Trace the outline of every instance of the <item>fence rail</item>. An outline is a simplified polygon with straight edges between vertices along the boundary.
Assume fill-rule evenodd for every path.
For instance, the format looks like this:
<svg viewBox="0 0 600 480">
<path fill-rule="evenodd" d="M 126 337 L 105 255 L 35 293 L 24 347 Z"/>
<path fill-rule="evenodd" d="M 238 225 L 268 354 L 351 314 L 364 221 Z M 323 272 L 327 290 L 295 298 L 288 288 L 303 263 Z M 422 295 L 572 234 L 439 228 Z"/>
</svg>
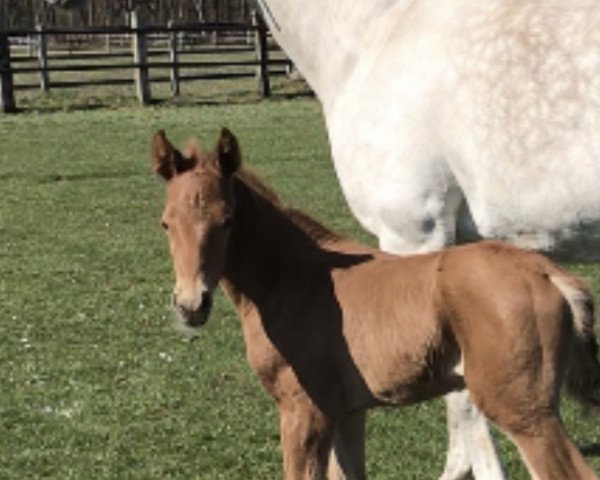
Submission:
<svg viewBox="0 0 600 480">
<path fill-rule="evenodd" d="M 292 65 L 286 57 L 273 58 L 272 53 L 280 50 L 269 39 L 267 28 L 258 15 L 253 15 L 252 24 L 213 23 L 158 26 L 143 25 L 137 15 L 133 13 L 131 26 L 125 27 L 61 28 L 45 28 L 40 26 L 33 30 L 18 30 L 0 31 L 0 112 L 16 112 L 15 91 L 38 88 L 42 90 L 88 86 L 133 84 L 139 101 L 143 104 L 151 102 L 151 83 L 170 83 L 171 95 L 179 95 L 181 81 L 255 77 L 259 93 L 265 97 L 270 96 L 270 76 L 288 73 Z M 56 50 L 48 48 L 51 40 L 84 36 L 88 43 L 104 39 L 104 51 L 85 51 L 68 49 Z M 107 72 L 107 78 L 52 79 L 54 73 L 93 72 Z M 127 70 L 134 72 L 129 78 L 110 78 L 110 71 Z M 119 48 L 114 52 L 111 42 L 118 38 Z M 150 75 L 155 70 L 168 71 L 168 75 L 161 74 Z M 38 75 L 38 82 L 32 82 L 31 75 Z M 218 54 L 220 58 L 209 58 Z M 193 57 L 203 56 L 201 60 Z"/>
</svg>

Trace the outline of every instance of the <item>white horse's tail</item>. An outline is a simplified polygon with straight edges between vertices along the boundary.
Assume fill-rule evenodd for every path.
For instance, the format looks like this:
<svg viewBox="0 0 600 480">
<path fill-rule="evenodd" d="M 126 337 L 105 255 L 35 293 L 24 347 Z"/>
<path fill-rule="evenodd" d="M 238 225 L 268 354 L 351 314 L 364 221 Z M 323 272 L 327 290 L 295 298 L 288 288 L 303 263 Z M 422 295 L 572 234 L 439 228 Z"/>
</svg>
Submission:
<svg viewBox="0 0 600 480">
<path fill-rule="evenodd" d="M 598 342 L 594 332 L 595 315 L 593 298 L 587 286 L 577 278 L 564 273 L 552 272 L 550 279 L 562 294 L 569 304 L 574 328 L 574 343 L 567 375 L 567 390 L 574 398 L 586 405 L 600 408 L 600 363 L 598 359 Z"/>
</svg>

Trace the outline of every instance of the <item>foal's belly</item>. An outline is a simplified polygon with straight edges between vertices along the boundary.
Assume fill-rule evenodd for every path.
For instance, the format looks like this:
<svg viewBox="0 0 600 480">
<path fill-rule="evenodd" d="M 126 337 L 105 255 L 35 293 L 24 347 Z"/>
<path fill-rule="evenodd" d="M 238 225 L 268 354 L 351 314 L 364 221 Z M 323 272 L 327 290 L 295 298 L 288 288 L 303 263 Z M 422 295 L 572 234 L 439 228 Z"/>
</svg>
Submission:
<svg viewBox="0 0 600 480">
<path fill-rule="evenodd" d="M 432 399 L 446 394 L 450 392 L 463 389 L 465 386 L 458 347 L 451 343 L 444 341 L 438 344 L 425 340 L 421 342 L 415 338 L 408 338 L 406 342 L 398 345 L 394 348 L 381 348 L 379 354 L 384 361 L 379 361 L 379 370 L 375 372 L 365 369 L 366 379 L 375 398 L 383 404 L 392 405 L 408 405 Z M 412 328 L 409 324 L 405 328 Z"/>
<path fill-rule="evenodd" d="M 430 400 L 444 395 L 454 391 L 458 391 L 465 388 L 464 377 L 450 372 L 447 376 L 433 379 L 427 379 L 404 381 L 390 387 L 372 392 L 375 398 L 384 405 L 405 406 Z"/>
</svg>

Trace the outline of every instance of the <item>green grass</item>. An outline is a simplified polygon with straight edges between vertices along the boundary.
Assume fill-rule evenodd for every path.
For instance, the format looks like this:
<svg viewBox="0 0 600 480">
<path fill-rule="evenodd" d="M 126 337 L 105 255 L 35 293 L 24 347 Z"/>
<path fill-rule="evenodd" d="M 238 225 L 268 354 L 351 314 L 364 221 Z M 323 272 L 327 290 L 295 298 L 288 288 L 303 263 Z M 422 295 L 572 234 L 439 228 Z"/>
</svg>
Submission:
<svg viewBox="0 0 600 480">
<path fill-rule="evenodd" d="M 281 479 L 281 473 L 276 411 L 246 365 L 238 318 L 221 296 L 210 321 L 196 342 L 189 342 L 171 330 L 167 302 L 172 283 L 171 268 L 166 242 L 159 225 L 164 186 L 148 169 L 149 142 L 153 131 L 162 127 L 178 145 L 193 135 L 203 144 L 211 147 L 221 126 L 227 125 L 239 137 L 246 159 L 292 204 L 307 210 L 340 231 L 371 241 L 356 225 L 345 205 L 332 169 L 321 112 L 315 100 L 277 100 L 261 103 L 247 97 L 240 104 L 208 106 L 198 102 L 190 108 L 170 103 L 144 109 L 133 104 L 86 111 L 68 111 L 70 99 L 59 96 L 40 108 L 34 98 L 28 112 L 0 118 L 0 292 L 2 307 L 0 325 L 0 479 Z M 368 469 L 372 479 L 433 479 L 441 472 L 445 451 L 445 416 L 441 400 L 406 409 L 374 412 L 369 420 Z M 600 471 L 598 417 L 584 418 L 578 408 L 567 402 L 564 416 L 579 444 L 597 447 L 588 460 Z M 500 438 L 501 457 L 511 479 L 527 478 L 514 449 Z M 600 267 L 576 267 L 590 281 L 600 299 Z"/>
</svg>

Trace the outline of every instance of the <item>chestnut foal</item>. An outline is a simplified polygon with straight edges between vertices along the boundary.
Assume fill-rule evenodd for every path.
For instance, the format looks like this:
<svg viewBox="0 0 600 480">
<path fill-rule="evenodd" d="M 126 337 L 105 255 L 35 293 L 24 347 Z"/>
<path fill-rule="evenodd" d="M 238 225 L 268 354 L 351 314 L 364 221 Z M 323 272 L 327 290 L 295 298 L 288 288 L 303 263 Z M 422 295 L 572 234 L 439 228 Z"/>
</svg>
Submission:
<svg viewBox="0 0 600 480">
<path fill-rule="evenodd" d="M 285 480 L 325 478 L 328 470 L 349 479 L 366 478 L 362 449 L 365 409 L 381 405 L 404 405 L 427 400 L 466 387 L 474 404 L 516 443 L 533 478 L 544 480 L 597 479 L 566 432 L 559 414 L 559 395 L 563 382 L 580 401 L 600 405 L 600 365 L 597 358 L 592 296 L 581 281 L 541 256 L 500 242 L 485 242 L 446 249 L 437 253 L 400 257 L 381 252 L 333 233 L 307 215 L 282 205 L 276 194 L 255 176 L 242 169 L 237 139 L 224 128 L 214 152 L 205 154 L 192 147 L 185 155 L 174 148 L 161 131 L 153 137 L 152 168 L 168 182 L 162 222 L 167 231 L 176 279 L 172 302 L 180 322 L 189 327 L 201 327 L 210 315 L 213 292 L 219 282 L 241 317 L 249 364 L 279 407 Z"/>
</svg>

